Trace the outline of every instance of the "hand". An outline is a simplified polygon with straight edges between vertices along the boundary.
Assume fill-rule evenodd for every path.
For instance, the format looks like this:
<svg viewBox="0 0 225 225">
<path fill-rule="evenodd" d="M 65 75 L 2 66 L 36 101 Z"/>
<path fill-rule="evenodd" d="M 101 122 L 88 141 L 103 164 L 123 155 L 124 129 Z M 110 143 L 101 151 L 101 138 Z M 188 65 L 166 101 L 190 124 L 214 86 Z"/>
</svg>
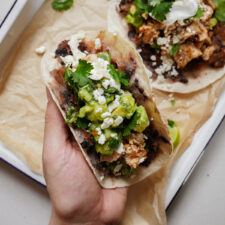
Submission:
<svg viewBox="0 0 225 225">
<path fill-rule="evenodd" d="M 71 141 L 71 134 L 68 129 L 60 112 L 51 97 L 47 90 L 48 102 L 46 114 L 43 156 L 44 175 L 47 184 L 47 188 L 53 205 L 52 215 L 49 223 L 53 225 L 82 224 L 94 225 L 109 224 L 114 224 L 120 220 L 125 207 L 127 192 L 127 188 L 109 189 L 105 189 L 101 188 L 88 165 L 75 141 Z"/>
</svg>

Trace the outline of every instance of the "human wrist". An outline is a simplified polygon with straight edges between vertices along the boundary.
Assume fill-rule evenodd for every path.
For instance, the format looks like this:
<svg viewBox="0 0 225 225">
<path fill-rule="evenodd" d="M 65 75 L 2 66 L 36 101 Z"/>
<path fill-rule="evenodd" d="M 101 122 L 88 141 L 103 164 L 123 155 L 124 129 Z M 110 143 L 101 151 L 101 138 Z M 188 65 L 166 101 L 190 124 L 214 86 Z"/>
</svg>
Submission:
<svg viewBox="0 0 225 225">
<path fill-rule="evenodd" d="M 53 210 L 51 216 L 50 220 L 49 225 L 106 225 L 103 223 L 95 221 L 93 222 L 89 222 L 85 223 L 72 221 L 72 219 L 67 219 L 60 216 Z"/>
</svg>

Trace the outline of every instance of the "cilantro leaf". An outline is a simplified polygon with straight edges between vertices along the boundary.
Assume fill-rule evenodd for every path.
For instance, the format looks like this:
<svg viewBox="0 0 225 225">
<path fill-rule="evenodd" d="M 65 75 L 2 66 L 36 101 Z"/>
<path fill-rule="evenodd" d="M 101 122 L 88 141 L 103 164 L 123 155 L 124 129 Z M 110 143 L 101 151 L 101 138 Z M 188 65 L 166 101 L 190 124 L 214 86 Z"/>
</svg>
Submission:
<svg viewBox="0 0 225 225">
<path fill-rule="evenodd" d="M 123 176 L 125 176 L 129 178 L 130 176 L 131 178 L 131 176 L 135 170 L 136 169 L 129 167 L 131 166 L 126 165 L 125 164 L 122 168 L 121 172 Z"/>
<path fill-rule="evenodd" d="M 149 11 L 148 0 L 135 0 L 135 3 L 137 7 L 143 11 L 143 13 L 144 13 L 148 14 L 150 10 Z"/>
<path fill-rule="evenodd" d="M 170 12 L 170 9 L 173 3 L 174 2 L 168 2 L 164 1 L 166 2 L 160 2 L 162 3 L 158 4 L 153 8 L 152 13 L 152 14 L 157 21 L 161 22 L 165 20 L 166 19 L 166 15 Z"/>
<path fill-rule="evenodd" d="M 123 132 L 123 136 L 127 136 L 131 134 L 131 130 L 132 130 L 136 127 L 137 123 L 139 117 L 137 111 L 136 111 L 131 120 L 127 126 L 124 130 Z"/>
<path fill-rule="evenodd" d="M 104 90 L 105 94 L 106 93 L 112 94 L 118 92 L 118 91 L 119 90 L 114 87 L 109 87 L 109 88 Z"/>
<path fill-rule="evenodd" d="M 148 4 L 154 7 L 162 2 L 160 1 L 162 0 L 148 0 Z"/>
<path fill-rule="evenodd" d="M 77 118 L 76 125 L 77 127 L 83 130 L 87 129 L 88 127 L 89 121 L 85 119 L 81 118 Z"/>
<path fill-rule="evenodd" d="M 88 84 L 92 85 L 92 80 L 89 78 L 87 77 L 91 75 L 91 73 L 90 73 L 93 68 L 92 64 L 84 60 L 80 59 L 79 62 L 79 63 L 75 71 L 71 73 L 72 78 L 73 82 L 77 84 L 80 87 L 82 87 Z"/>
<path fill-rule="evenodd" d="M 199 6 L 196 14 L 193 18 L 200 18 L 204 16 L 203 13 L 203 9 L 200 7 Z"/>
<path fill-rule="evenodd" d="M 109 141 L 109 147 L 112 149 L 117 149 L 119 147 L 120 141 L 120 140 L 115 138 L 111 138 Z"/>
<path fill-rule="evenodd" d="M 121 72 L 114 67 L 114 65 L 108 65 L 107 68 L 109 70 L 109 74 L 112 75 L 113 78 L 116 82 L 118 84 L 120 83 L 126 87 L 128 87 L 130 84 L 128 78 L 127 78 L 125 73 L 123 72 Z"/>
<path fill-rule="evenodd" d="M 171 128 L 174 127 L 175 123 L 173 120 L 168 119 L 168 121 L 167 119 L 168 124 Z"/>
<path fill-rule="evenodd" d="M 171 57 L 172 56 L 177 55 L 175 54 L 179 51 L 180 47 L 180 44 L 176 44 L 172 45 L 172 46 L 169 51 Z"/>
<path fill-rule="evenodd" d="M 216 9 L 215 16 L 219 21 L 224 22 L 225 22 L 225 12 L 224 14 L 225 10 L 225 1 L 223 0 L 216 0 L 216 1 L 214 0 L 214 4 L 215 3 L 217 8 Z"/>
<path fill-rule="evenodd" d="M 57 11 L 67 10 L 68 9 L 72 7 L 74 2 L 74 0 L 53 0 L 51 4 L 53 9 Z"/>
</svg>

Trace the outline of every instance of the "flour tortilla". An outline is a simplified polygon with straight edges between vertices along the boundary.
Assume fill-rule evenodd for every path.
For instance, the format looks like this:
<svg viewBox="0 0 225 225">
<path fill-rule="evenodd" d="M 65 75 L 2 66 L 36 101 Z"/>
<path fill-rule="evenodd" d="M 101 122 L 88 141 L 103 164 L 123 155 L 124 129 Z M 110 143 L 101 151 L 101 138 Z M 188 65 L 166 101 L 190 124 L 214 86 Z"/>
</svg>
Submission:
<svg viewBox="0 0 225 225">
<path fill-rule="evenodd" d="M 77 128 L 75 129 L 70 127 L 71 131 L 80 147 L 88 163 L 96 177 L 101 186 L 105 188 L 112 188 L 129 186 L 138 182 L 142 180 L 157 171 L 166 163 L 172 152 L 172 146 L 167 127 L 164 123 L 162 118 L 156 107 L 151 95 L 151 88 L 149 84 L 149 80 L 145 70 L 144 66 L 140 57 L 133 48 L 128 42 L 123 40 L 119 37 L 107 32 L 101 31 L 103 32 L 85 32 L 85 42 L 89 43 L 89 41 L 92 42 L 98 37 L 100 38 L 102 46 L 107 46 L 107 49 L 110 51 L 112 59 L 116 60 L 117 64 L 124 62 L 129 62 L 134 56 L 137 64 L 135 73 L 132 76 L 130 80 L 131 84 L 136 79 L 138 79 L 139 88 L 143 88 L 144 92 L 143 94 L 146 96 L 145 100 L 143 103 L 154 127 L 163 138 L 169 142 L 159 141 L 159 150 L 158 154 L 150 164 L 146 167 L 141 167 L 136 170 L 134 174 L 131 178 L 126 178 L 107 176 L 105 176 L 103 180 L 102 172 L 98 169 L 93 166 L 91 159 L 86 150 L 82 148 L 81 144 L 84 140 L 84 136 L 83 131 Z M 59 67 L 59 63 L 57 61 L 53 56 L 54 50 L 45 54 L 42 60 L 41 67 L 42 75 L 46 85 L 50 91 L 53 98 L 65 119 L 65 112 L 60 105 L 59 97 L 60 93 L 57 94 L 54 89 L 59 85 L 56 81 L 50 74 L 51 71 Z M 94 48 L 93 51 L 97 51 Z"/>
<path fill-rule="evenodd" d="M 202 89 L 213 83 L 225 75 L 225 67 L 221 68 L 213 68 L 209 66 L 204 65 L 194 71 L 189 71 L 182 74 L 188 79 L 188 83 L 186 84 L 179 82 L 175 82 L 168 79 L 152 79 L 151 83 L 153 88 L 168 92 L 181 93 L 189 93 L 197 91 Z M 118 33 L 123 39 L 129 40 L 128 35 L 128 31 L 129 31 L 127 22 L 124 18 L 120 16 L 119 11 L 119 6 L 120 0 L 112 0 L 112 1 L 108 9 L 107 21 L 108 25 L 108 31 Z M 135 47 L 134 43 L 130 41 L 133 46 Z M 149 74 L 151 78 L 151 73 L 149 70 Z"/>
</svg>

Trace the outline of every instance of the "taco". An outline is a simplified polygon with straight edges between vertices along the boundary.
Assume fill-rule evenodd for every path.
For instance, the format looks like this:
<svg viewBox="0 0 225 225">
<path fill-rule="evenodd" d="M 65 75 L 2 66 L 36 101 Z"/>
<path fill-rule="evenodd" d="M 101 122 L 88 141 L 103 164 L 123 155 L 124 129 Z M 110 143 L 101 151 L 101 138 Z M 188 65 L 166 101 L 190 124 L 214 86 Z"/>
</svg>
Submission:
<svg viewBox="0 0 225 225">
<path fill-rule="evenodd" d="M 212 0 L 163 0 L 157 1 L 149 0 L 114 0 L 109 8 L 108 15 L 108 30 L 112 32 L 116 32 L 122 37 L 130 40 L 139 52 L 142 58 L 152 80 L 153 87 L 164 91 L 182 93 L 188 93 L 196 91 L 206 87 L 225 75 L 225 22 L 225 5 L 216 0 L 217 4 L 216 6 Z"/>
<path fill-rule="evenodd" d="M 142 180 L 162 167 L 166 162 L 172 151 L 172 147 L 167 128 L 162 119 L 151 96 L 151 90 L 148 77 L 141 59 L 134 49 L 128 42 L 123 40 L 119 37 L 104 31 L 99 32 L 80 32 L 63 41 L 51 52 L 47 52 L 42 59 L 42 74 L 45 82 L 53 98 L 70 128 L 88 163 L 100 184 L 106 188 L 110 188 L 128 186 Z"/>
</svg>

